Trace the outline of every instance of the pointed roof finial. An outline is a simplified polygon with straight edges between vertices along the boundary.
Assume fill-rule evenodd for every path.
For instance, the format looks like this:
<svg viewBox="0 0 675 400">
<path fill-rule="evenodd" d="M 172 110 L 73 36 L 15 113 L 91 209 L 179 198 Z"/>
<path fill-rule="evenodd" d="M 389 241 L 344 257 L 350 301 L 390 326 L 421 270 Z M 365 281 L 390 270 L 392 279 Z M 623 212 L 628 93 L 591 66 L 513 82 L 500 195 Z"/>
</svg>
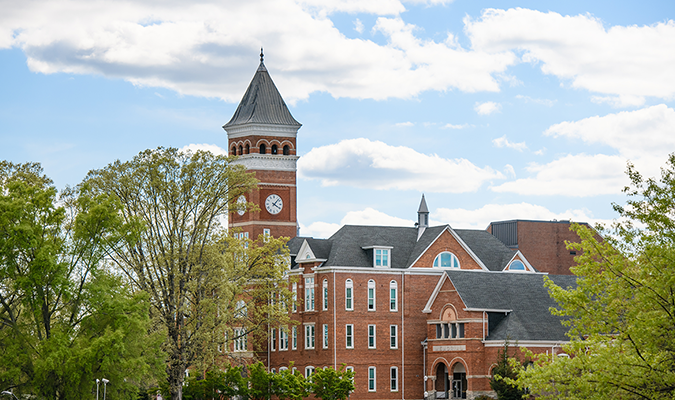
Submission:
<svg viewBox="0 0 675 400">
<path fill-rule="evenodd" d="M 264 56 L 263 51 L 263 47 L 261 47 L 260 58 L 261 64 L 263 61 Z"/>
</svg>

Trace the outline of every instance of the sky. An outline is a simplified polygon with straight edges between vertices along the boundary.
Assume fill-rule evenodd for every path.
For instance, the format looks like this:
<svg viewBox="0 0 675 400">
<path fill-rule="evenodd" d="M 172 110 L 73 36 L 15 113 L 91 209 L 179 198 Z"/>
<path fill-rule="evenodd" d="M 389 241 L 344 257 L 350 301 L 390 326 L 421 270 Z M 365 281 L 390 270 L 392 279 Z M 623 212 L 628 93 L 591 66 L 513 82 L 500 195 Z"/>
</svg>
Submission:
<svg viewBox="0 0 675 400">
<path fill-rule="evenodd" d="M 40 163 L 59 189 L 79 184 L 89 170 L 102 168 L 116 160 L 129 160 L 144 149 L 162 147 L 227 151 L 227 136 L 222 126 L 231 118 L 259 64 L 260 47 L 264 47 L 266 67 L 295 119 L 304 124 L 298 133 L 298 218 L 303 236 L 327 237 L 345 224 L 413 226 L 422 194 L 426 197 L 432 224 L 450 224 L 453 228 L 485 229 L 492 220 L 531 219 L 607 223 L 616 217 L 611 203 L 625 203 L 626 165 L 632 162 L 644 176 L 658 176 L 669 154 L 675 151 L 675 1 L 276 0 L 170 1 L 0 0 L 0 160 Z"/>
</svg>

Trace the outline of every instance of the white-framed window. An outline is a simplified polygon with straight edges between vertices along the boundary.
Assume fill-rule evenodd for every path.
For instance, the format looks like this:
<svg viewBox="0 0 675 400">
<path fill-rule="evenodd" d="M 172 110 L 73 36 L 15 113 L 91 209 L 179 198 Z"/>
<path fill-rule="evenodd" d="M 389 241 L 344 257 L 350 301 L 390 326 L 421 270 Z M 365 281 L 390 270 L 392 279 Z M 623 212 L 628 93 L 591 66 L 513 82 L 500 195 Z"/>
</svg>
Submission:
<svg viewBox="0 0 675 400">
<path fill-rule="evenodd" d="M 323 323 L 322 345 L 322 346 L 325 349 L 329 348 L 328 347 L 328 325 Z"/>
<path fill-rule="evenodd" d="M 354 367 L 352 366 L 348 366 L 344 369 L 347 371 L 355 372 L 354 371 Z M 352 378 L 352 383 L 354 380 L 354 376 L 355 376 L 353 373 L 351 380 Z"/>
<path fill-rule="evenodd" d="M 276 349 L 276 343 L 277 339 L 276 330 L 277 329 L 273 328 L 271 330 L 271 351 L 275 351 Z"/>
<path fill-rule="evenodd" d="M 368 368 L 368 391 L 371 392 L 375 392 L 376 390 L 376 367 L 372 366 Z"/>
<path fill-rule="evenodd" d="M 349 311 L 353 310 L 353 283 L 351 279 L 347 279 L 345 282 L 345 309 Z"/>
<path fill-rule="evenodd" d="M 280 367 L 279 370 L 280 374 L 283 370 L 284 371 L 289 369 L 286 367 Z"/>
<path fill-rule="evenodd" d="M 375 296 L 375 281 L 371 279 L 371 280 L 368 281 L 368 310 L 371 311 L 375 311 L 376 307 Z"/>
<path fill-rule="evenodd" d="M 389 262 L 389 255 L 390 250 L 388 249 L 374 249 L 374 266 L 377 267 L 389 267 L 390 263 Z"/>
<path fill-rule="evenodd" d="M 297 312 L 297 284 L 295 281 L 292 285 L 292 302 L 293 300 L 292 310 L 293 312 Z"/>
<path fill-rule="evenodd" d="M 397 325 L 390 325 L 390 348 L 393 349 L 397 349 L 398 347 L 398 329 Z"/>
<path fill-rule="evenodd" d="M 235 315 L 236 318 L 243 318 L 247 317 L 247 306 L 245 301 L 243 300 L 238 300 L 236 304 Z"/>
<path fill-rule="evenodd" d="M 353 328 L 353 324 L 347 324 L 345 329 L 346 347 L 348 349 L 353 349 L 354 347 Z"/>
<path fill-rule="evenodd" d="M 445 251 L 436 256 L 433 263 L 433 267 L 448 268 L 453 268 L 460 269 L 460 264 L 458 258 L 454 254 L 450 252 Z"/>
<path fill-rule="evenodd" d="M 263 231 L 263 235 L 267 237 L 271 236 L 271 232 L 269 228 L 264 228 Z"/>
<path fill-rule="evenodd" d="M 398 289 L 397 282 L 393 279 L 390 283 L 390 311 L 397 311 L 398 309 Z"/>
<path fill-rule="evenodd" d="M 217 346 L 217 351 L 222 353 L 222 346 L 223 345 L 219 344 Z"/>
<path fill-rule="evenodd" d="M 392 366 L 390 369 L 390 390 L 393 392 L 398 391 L 398 367 Z"/>
<path fill-rule="evenodd" d="M 292 367 L 291 373 L 294 374 L 295 374 L 296 370 L 297 372 L 297 367 Z"/>
<path fill-rule="evenodd" d="M 276 369 L 274 368 L 272 368 L 271 371 L 272 374 L 276 374 Z"/>
<path fill-rule="evenodd" d="M 464 323 L 442 323 L 436 325 L 436 337 L 445 339 L 452 338 L 464 338 L 465 331 L 464 327 Z"/>
<path fill-rule="evenodd" d="M 297 330 L 297 326 L 293 326 L 292 329 L 291 333 L 292 335 L 292 349 L 295 350 L 297 349 L 298 335 Z"/>
<path fill-rule="evenodd" d="M 287 328 L 285 327 L 280 327 L 279 329 L 280 335 L 279 351 L 283 351 L 288 350 L 288 335 Z"/>
<path fill-rule="evenodd" d="M 376 326 L 371 324 L 372 325 L 368 325 L 368 348 L 372 349 L 376 348 Z"/>
<path fill-rule="evenodd" d="M 242 352 L 247 351 L 247 336 L 244 328 L 235 328 L 234 331 L 234 337 L 235 335 L 234 344 L 234 351 L 237 352 Z"/>
<path fill-rule="evenodd" d="M 305 378 L 309 378 L 315 372 L 315 368 L 312 366 L 308 366 L 306 367 L 305 368 Z"/>
<path fill-rule="evenodd" d="M 305 326 L 305 349 L 314 349 L 315 347 L 315 325 L 313 324 L 308 324 L 306 325 Z"/>
<path fill-rule="evenodd" d="M 323 279 L 322 290 L 322 309 L 324 310 L 328 310 L 328 283 L 327 279 Z"/>
<path fill-rule="evenodd" d="M 527 271 L 527 269 L 522 261 L 518 260 L 515 260 L 511 262 L 508 268 L 509 271 Z"/>
<path fill-rule="evenodd" d="M 314 276 L 305 278 L 305 311 L 314 311 L 315 302 L 314 293 Z"/>
</svg>

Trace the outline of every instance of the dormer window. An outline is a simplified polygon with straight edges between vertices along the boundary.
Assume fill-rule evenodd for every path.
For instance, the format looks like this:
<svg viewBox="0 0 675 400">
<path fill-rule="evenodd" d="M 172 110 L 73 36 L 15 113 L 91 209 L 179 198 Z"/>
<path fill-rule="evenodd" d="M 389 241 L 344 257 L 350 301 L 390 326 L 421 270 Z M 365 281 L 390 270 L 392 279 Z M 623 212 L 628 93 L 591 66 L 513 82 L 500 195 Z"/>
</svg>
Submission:
<svg viewBox="0 0 675 400">
<path fill-rule="evenodd" d="M 514 271 L 525 271 L 527 270 L 524 264 L 524 263 L 519 260 L 513 260 L 509 266 L 509 270 Z"/>
<path fill-rule="evenodd" d="M 374 258 L 375 256 L 374 265 L 376 267 L 389 267 L 389 254 L 390 250 L 388 249 L 375 249 L 374 252 Z"/>
<path fill-rule="evenodd" d="M 433 263 L 433 267 L 448 268 L 454 268 L 459 269 L 460 267 L 459 261 L 457 257 L 452 253 L 446 251 L 439 254 L 435 259 Z"/>
</svg>

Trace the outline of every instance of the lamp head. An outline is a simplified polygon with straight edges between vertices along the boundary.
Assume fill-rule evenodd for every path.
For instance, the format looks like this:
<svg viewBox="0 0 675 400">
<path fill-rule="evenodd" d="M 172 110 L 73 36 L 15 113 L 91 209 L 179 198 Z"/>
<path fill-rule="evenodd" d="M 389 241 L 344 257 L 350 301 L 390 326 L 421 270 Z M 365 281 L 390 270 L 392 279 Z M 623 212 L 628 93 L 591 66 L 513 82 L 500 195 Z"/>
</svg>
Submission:
<svg viewBox="0 0 675 400">
<path fill-rule="evenodd" d="M 98 385 L 100 382 L 100 381 L 97 377 L 96 382 Z"/>
<path fill-rule="evenodd" d="M 104 378 L 102 378 L 102 382 L 105 384 L 109 383 L 109 380 Z"/>
<path fill-rule="evenodd" d="M 9 391 L 2 391 L 2 395 L 13 395 L 13 393 Z"/>
</svg>

